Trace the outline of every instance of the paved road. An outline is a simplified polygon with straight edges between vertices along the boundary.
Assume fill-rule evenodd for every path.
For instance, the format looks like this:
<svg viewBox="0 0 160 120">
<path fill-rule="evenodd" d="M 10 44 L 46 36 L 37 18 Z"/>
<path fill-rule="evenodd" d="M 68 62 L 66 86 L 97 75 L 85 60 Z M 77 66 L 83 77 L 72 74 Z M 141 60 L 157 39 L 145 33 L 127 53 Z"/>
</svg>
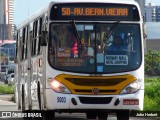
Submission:
<svg viewBox="0 0 160 120">
<path fill-rule="evenodd" d="M 56 119 L 54 120 L 87 120 L 86 117 L 86 115 L 81 113 L 67 114 L 69 113 L 57 114 L 56 112 Z M 3 111 L 17 111 L 17 107 L 15 103 L 7 101 L 0 100 L 0 113 Z M 130 120 L 149 120 L 146 118 L 134 117 L 130 117 Z M 16 119 L 18 118 L 0 118 L 0 120 L 22 120 L 22 118 Z M 117 120 L 116 116 L 114 115 L 109 115 L 108 119 L 106 120 Z"/>
</svg>

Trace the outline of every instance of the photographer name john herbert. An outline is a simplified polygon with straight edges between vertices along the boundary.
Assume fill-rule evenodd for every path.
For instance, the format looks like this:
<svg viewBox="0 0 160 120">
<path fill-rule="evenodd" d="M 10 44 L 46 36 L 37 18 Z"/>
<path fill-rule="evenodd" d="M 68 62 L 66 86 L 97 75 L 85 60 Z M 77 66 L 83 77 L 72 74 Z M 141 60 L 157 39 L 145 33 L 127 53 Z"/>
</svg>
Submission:
<svg viewBox="0 0 160 120">
<path fill-rule="evenodd" d="M 136 117 L 158 117 L 158 114 L 156 113 L 138 113 L 137 112 Z"/>
</svg>

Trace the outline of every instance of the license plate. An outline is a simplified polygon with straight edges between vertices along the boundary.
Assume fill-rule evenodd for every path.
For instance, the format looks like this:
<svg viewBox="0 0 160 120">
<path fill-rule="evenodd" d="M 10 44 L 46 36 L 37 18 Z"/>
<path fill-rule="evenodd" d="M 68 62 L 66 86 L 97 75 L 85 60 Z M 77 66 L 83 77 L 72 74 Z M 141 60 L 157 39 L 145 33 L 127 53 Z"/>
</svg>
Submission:
<svg viewBox="0 0 160 120">
<path fill-rule="evenodd" d="M 123 101 L 123 105 L 139 105 L 139 100 L 137 99 L 124 99 Z"/>
</svg>

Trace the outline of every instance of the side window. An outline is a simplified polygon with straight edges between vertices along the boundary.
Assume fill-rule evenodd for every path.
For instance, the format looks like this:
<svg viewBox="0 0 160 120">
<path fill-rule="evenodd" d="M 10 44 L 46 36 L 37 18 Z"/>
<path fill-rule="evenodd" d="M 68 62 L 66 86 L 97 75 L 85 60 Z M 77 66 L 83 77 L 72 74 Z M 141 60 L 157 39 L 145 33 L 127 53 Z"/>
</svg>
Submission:
<svg viewBox="0 0 160 120">
<path fill-rule="evenodd" d="M 27 58 L 27 54 L 28 48 L 27 50 L 28 46 L 27 47 L 28 43 L 27 45 L 28 37 L 28 27 L 27 25 L 26 29 L 25 33 L 26 31 L 25 36 L 25 55 L 24 56 L 26 60 Z"/>
<path fill-rule="evenodd" d="M 33 31 L 32 29 L 29 33 L 29 39 L 30 39 L 32 43 L 30 44 L 32 45 L 33 41 Z M 34 46 L 30 46 L 31 48 L 30 53 L 31 51 L 31 56 L 32 54 L 33 47 Z"/>
<path fill-rule="evenodd" d="M 23 45 L 22 42 L 23 44 L 22 39 L 22 29 L 20 29 L 19 34 L 20 32 L 19 37 L 19 47 L 20 55 L 19 53 L 20 57 L 20 60 L 22 60 L 22 54 L 23 56 L 22 51 L 23 51 L 22 48 Z"/>
<path fill-rule="evenodd" d="M 37 31 L 38 21 L 35 21 L 33 24 L 33 33 L 32 46 L 32 56 L 35 56 L 37 52 L 36 49 L 37 35 Z"/>
<path fill-rule="evenodd" d="M 18 58 L 18 56 L 19 52 L 18 54 L 19 48 L 19 34 L 20 34 L 18 29 L 17 33 L 16 46 L 16 56 L 15 56 L 17 60 Z"/>
<path fill-rule="evenodd" d="M 34 54 L 38 55 L 39 54 L 38 51 L 39 38 L 39 34 L 40 22 L 39 20 L 35 21 L 37 22 L 36 25 L 37 23 L 36 31 L 35 40 L 36 38 L 35 44 L 36 49 L 35 47 L 35 49 L 36 53 Z"/>
<path fill-rule="evenodd" d="M 40 18 L 39 23 L 38 38 L 38 55 L 41 54 L 41 50 L 40 47 L 41 49 L 40 45 L 41 39 L 41 35 L 42 23 L 42 18 Z"/>
<path fill-rule="evenodd" d="M 24 27 L 26 28 L 23 28 L 22 39 L 22 60 L 25 60 L 27 57 L 27 48 L 28 34 L 28 27 Z"/>
<path fill-rule="evenodd" d="M 24 60 L 25 52 L 25 35 L 26 31 L 25 33 L 26 29 L 27 28 L 23 28 L 22 39 L 22 60 Z"/>
<path fill-rule="evenodd" d="M 38 54 L 42 54 L 42 50 L 40 46 L 41 40 L 41 35 L 43 30 L 44 32 L 44 17 L 41 17 L 39 20 L 39 30 L 38 35 L 39 33 L 38 39 L 39 37 L 38 46 Z"/>
</svg>

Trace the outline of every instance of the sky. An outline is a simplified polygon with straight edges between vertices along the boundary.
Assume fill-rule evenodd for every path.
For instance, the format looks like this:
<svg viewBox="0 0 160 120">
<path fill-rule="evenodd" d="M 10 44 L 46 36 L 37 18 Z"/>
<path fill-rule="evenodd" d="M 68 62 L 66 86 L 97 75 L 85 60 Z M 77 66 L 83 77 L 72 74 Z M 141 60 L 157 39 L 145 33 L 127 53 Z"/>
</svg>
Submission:
<svg viewBox="0 0 160 120">
<path fill-rule="evenodd" d="M 28 16 L 32 15 L 32 14 L 48 5 L 52 0 L 15 0 L 15 17 L 14 15 L 15 19 L 14 17 L 15 21 L 15 24 L 18 25 L 26 19 L 28 18 Z M 156 5 L 160 5 L 160 0 L 147 0 L 147 3 L 154 3 Z"/>
<path fill-rule="evenodd" d="M 146 0 L 147 3 L 151 3 L 155 5 L 160 5 L 160 0 Z"/>
<path fill-rule="evenodd" d="M 51 2 L 49 1 L 53 1 L 51 0 L 17 0 L 13 1 L 15 2 L 15 9 L 14 13 L 15 11 L 14 15 L 15 13 L 14 17 L 15 21 L 14 19 L 16 25 L 18 25 L 26 19 L 29 17 L 27 16 L 29 16 L 45 7 L 46 6 Z"/>
</svg>

